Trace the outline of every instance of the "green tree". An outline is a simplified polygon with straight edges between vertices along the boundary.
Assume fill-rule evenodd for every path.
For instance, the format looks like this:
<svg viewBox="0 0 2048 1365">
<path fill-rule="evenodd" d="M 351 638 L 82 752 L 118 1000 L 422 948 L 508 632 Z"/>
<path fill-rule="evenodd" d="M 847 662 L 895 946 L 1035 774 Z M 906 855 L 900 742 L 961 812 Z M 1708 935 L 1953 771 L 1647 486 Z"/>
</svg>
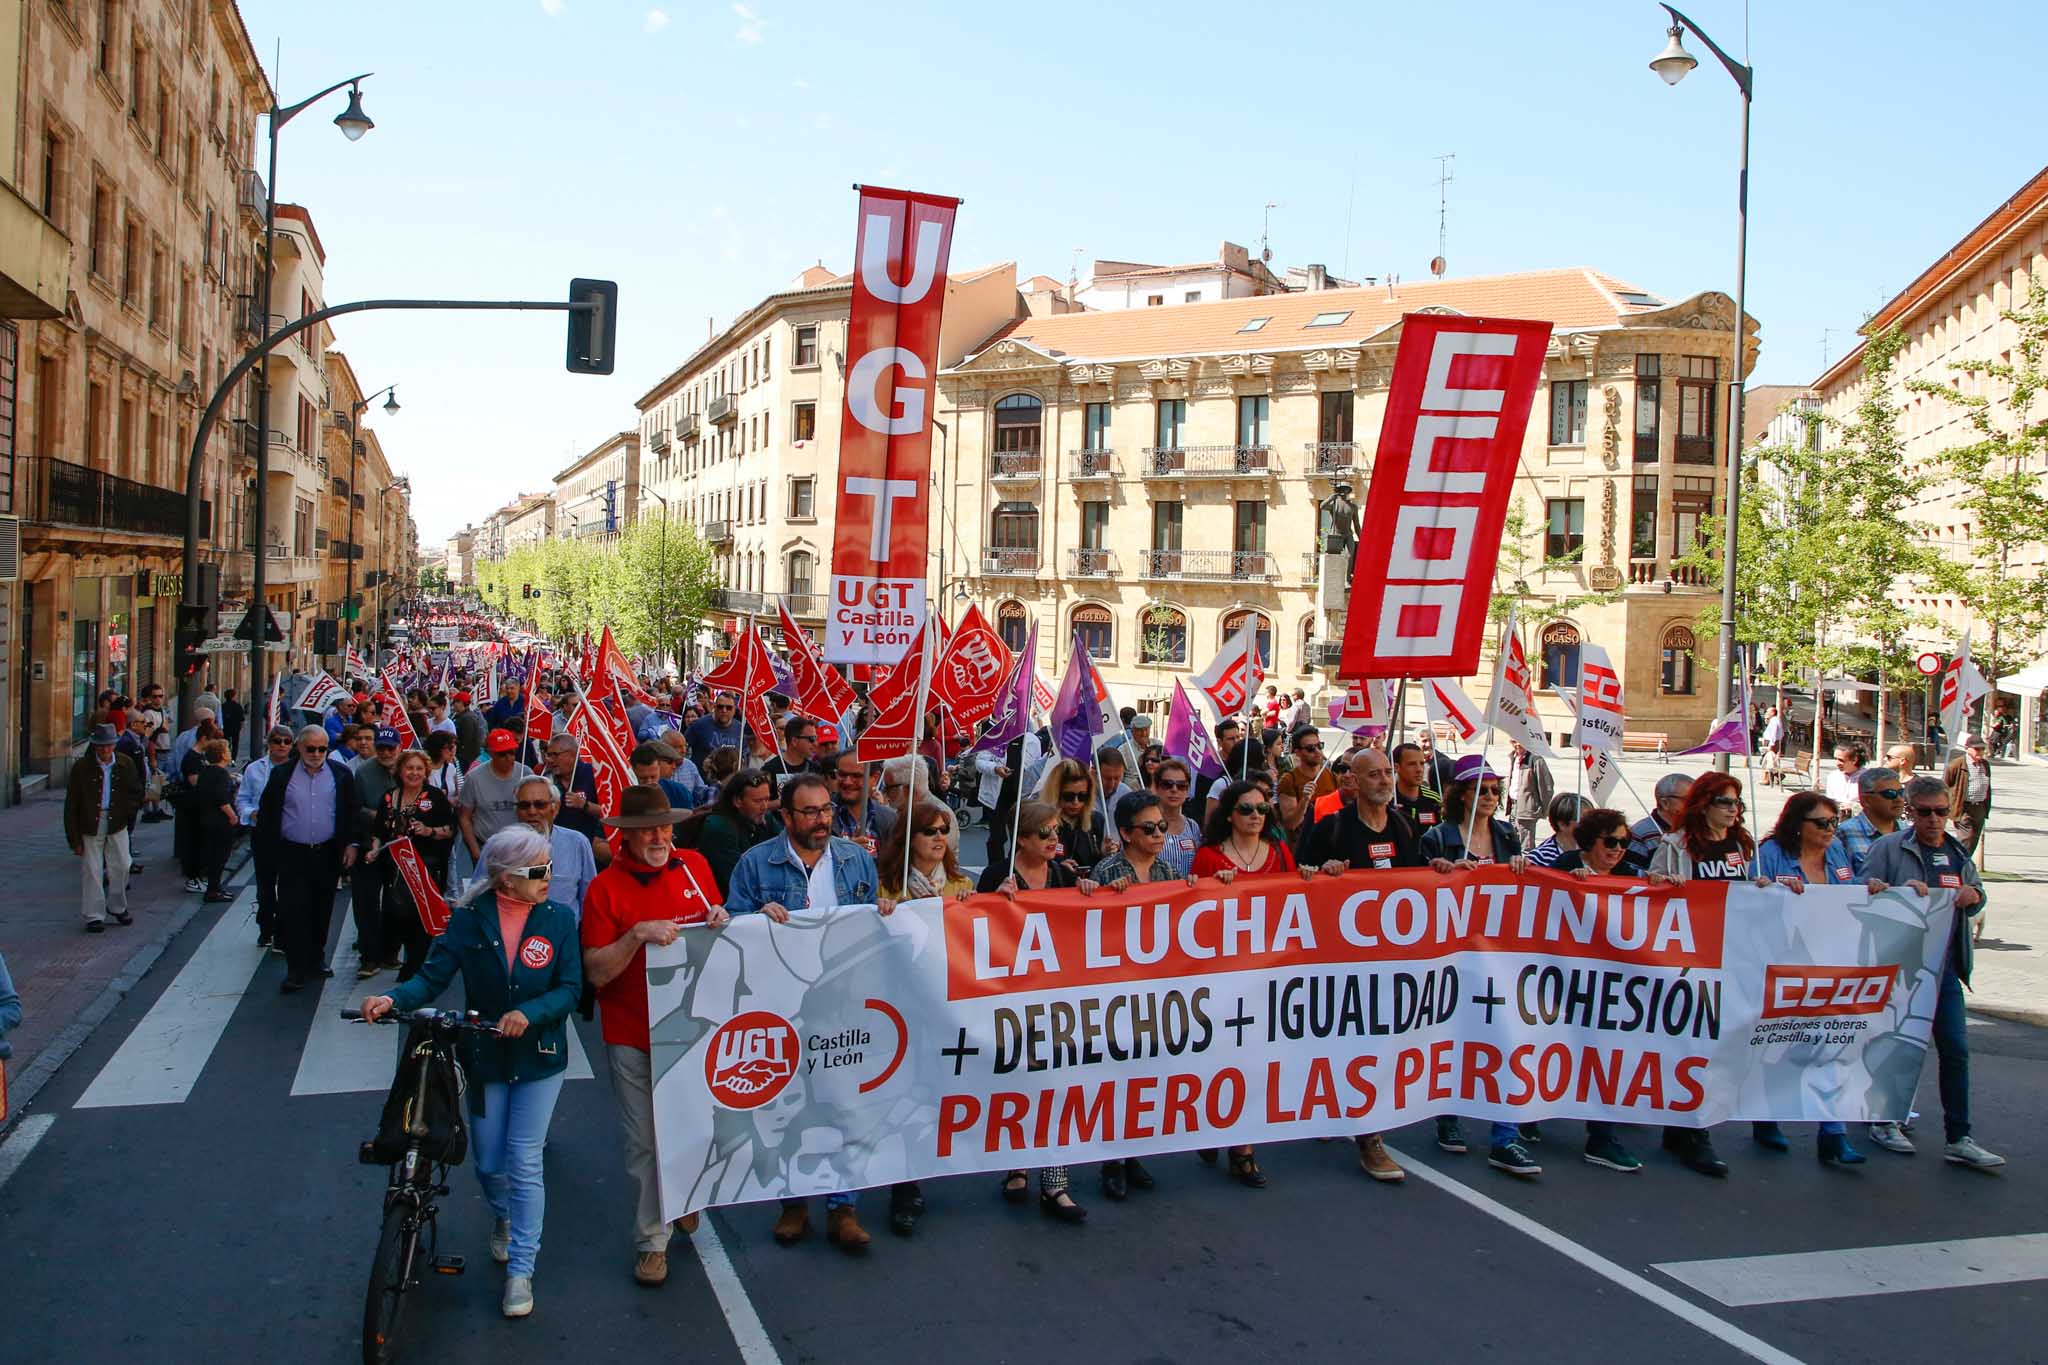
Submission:
<svg viewBox="0 0 2048 1365">
<path fill-rule="evenodd" d="M 1982 644 L 1988 677 L 1996 678 L 2004 667 L 2001 655 L 2018 645 L 2026 651 L 2048 625 L 2048 576 L 2038 564 L 2016 563 L 2022 550 L 2048 543 L 2048 494 L 2042 491 L 2041 469 L 2048 452 L 2048 422 L 2038 409 L 2048 377 L 2044 370 L 2044 350 L 2048 350 L 2048 287 L 2030 275 L 2025 302 L 2000 314 L 2019 331 L 2012 359 L 1955 362 L 1956 377 L 1972 380 L 1966 391 L 1958 384 L 1918 378 L 1908 383 L 1911 390 L 1955 406 L 1967 419 L 1973 438 L 1936 456 L 1938 469 L 1965 489 L 1956 505 L 1973 529 L 1978 561 L 1957 568 L 1957 594 L 1990 629 L 1990 639 Z"/>
</svg>

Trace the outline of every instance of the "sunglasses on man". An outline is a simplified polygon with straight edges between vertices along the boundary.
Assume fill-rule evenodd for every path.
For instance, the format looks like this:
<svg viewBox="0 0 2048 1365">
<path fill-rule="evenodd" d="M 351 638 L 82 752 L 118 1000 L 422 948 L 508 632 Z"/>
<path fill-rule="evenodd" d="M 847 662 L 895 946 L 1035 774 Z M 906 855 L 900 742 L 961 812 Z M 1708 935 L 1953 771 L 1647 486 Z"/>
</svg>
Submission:
<svg viewBox="0 0 2048 1365">
<path fill-rule="evenodd" d="M 1144 834 L 1148 836 L 1163 835 L 1167 827 L 1164 821 L 1143 821 L 1135 823 L 1128 827 L 1131 832 Z"/>
</svg>

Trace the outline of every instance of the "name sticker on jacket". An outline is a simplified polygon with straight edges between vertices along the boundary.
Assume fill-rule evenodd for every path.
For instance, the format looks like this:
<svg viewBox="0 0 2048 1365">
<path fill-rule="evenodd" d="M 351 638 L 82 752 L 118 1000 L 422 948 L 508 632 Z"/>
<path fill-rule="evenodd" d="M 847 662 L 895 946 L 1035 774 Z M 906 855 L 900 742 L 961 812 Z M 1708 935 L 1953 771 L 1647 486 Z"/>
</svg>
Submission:
<svg viewBox="0 0 2048 1365">
<path fill-rule="evenodd" d="M 1962 887 L 1963 883 L 1959 873 L 1942 873 L 1939 877 L 1939 883 L 1943 888 L 1958 889 Z"/>
<path fill-rule="evenodd" d="M 549 940 L 537 936 L 526 939 L 522 944 L 519 951 L 520 960 L 529 967 L 538 970 L 546 967 L 552 960 L 554 952 L 553 946 Z"/>
</svg>

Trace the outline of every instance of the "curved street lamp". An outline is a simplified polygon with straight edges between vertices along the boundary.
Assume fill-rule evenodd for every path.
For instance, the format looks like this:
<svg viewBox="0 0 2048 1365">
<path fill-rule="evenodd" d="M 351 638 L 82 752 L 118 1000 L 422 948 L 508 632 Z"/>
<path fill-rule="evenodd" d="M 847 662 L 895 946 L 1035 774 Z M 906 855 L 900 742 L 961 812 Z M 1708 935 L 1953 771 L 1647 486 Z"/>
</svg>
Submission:
<svg viewBox="0 0 2048 1365">
<path fill-rule="evenodd" d="M 359 614 L 354 609 L 354 566 L 361 549 L 356 542 L 356 511 L 358 500 L 359 459 L 362 443 L 356 424 L 358 417 L 380 396 L 387 398 L 382 408 L 387 414 L 396 415 L 401 409 L 395 397 L 395 383 L 374 392 L 352 404 L 350 418 L 351 457 L 350 462 L 347 553 L 345 557 L 345 589 L 342 604 L 342 620 L 349 628 L 344 634 L 351 643 L 359 634 Z M 377 644 L 372 641 L 373 653 Z"/>
<path fill-rule="evenodd" d="M 1676 85 L 1699 64 L 1683 44 L 1683 36 L 1689 30 L 1720 62 L 1735 82 L 1740 96 L 1740 142 L 1737 208 L 1736 280 L 1734 298 L 1734 351 L 1727 396 L 1725 471 L 1726 481 L 1721 616 L 1717 649 L 1718 670 L 1725 713 L 1731 713 L 1741 705 L 1741 680 L 1736 676 L 1735 623 L 1740 481 L 1743 422 L 1742 384 L 1746 349 L 1746 231 L 1749 160 L 1749 133 L 1754 74 L 1752 67 L 1736 61 L 1691 19 L 1668 4 L 1662 5 L 1671 19 L 1666 47 L 1649 62 L 1650 68 L 1668 85 Z M 1729 771 L 1729 756 L 1724 753 L 1715 756 L 1716 770 Z"/>
</svg>

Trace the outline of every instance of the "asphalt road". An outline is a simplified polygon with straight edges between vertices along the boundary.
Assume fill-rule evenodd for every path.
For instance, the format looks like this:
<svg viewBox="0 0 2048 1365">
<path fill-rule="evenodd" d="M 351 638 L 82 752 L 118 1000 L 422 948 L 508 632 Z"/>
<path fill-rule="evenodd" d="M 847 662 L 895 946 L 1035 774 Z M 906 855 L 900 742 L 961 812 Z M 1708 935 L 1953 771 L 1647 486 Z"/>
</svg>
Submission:
<svg viewBox="0 0 2048 1365">
<path fill-rule="evenodd" d="M 670 1283 L 653 1291 L 633 1284 L 627 1183 L 596 1028 L 581 1031 L 600 1074 L 565 1085 L 547 1152 L 548 1215 L 532 1318 L 510 1323 L 496 1313 L 500 1276 L 485 1254 L 489 1217 L 466 1167 L 443 1206 L 443 1248 L 470 1256 L 468 1275 L 428 1280 L 409 1311 L 406 1359 L 452 1363 L 682 1358 L 698 1361 L 1205 1361 L 1405 1359 L 1840 1361 L 1919 1357 L 2005 1362 L 2048 1359 L 2048 1086 L 2048 1032 L 1986 1019 L 1972 1026 L 1978 1135 L 2012 1160 L 2001 1175 L 1974 1173 L 1941 1162 L 1932 1066 L 1924 1078 L 1917 1158 L 1875 1152 L 1858 1172 L 1822 1169 L 1803 1130 L 1789 1156 L 1754 1149 L 1742 1124 L 1718 1132 L 1733 1177 L 1717 1183 L 1683 1171 L 1657 1150 L 1654 1131 L 1623 1130 L 1646 1169 L 1624 1176 L 1579 1161 L 1580 1124 L 1546 1124 L 1545 1175 L 1526 1184 L 1435 1148 L 1428 1123 L 1388 1135 L 1413 1172 L 1404 1186 L 1377 1186 L 1360 1175 L 1347 1142 L 1305 1142 L 1262 1149 L 1270 1187 L 1244 1190 L 1190 1155 L 1154 1162 L 1160 1188 L 1115 1206 L 1076 1168 L 1089 1223 L 1073 1229 L 1000 1201 L 994 1174 L 926 1183 L 929 1212 L 913 1241 L 888 1235 L 882 1194 L 863 1199 L 876 1247 L 856 1262 L 818 1240 L 783 1250 L 768 1237 L 773 1205 L 723 1209 L 672 1255 Z M 394 1033 L 330 1024 L 344 989 L 280 997 L 281 958 L 258 956 L 246 899 L 198 919 L 54 1080 L 0 1151 L 0 1220 L 7 1266 L 0 1352 L 10 1362 L 358 1359 L 361 1296 L 377 1227 L 382 1171 L 354 1162 L 380 1105 Z M 1829 1252 L 1800 1262 L 1749 1266 L 1742 1257 Z M 1902 1246 L 1878 1261 L 1843 1252 Z"/>
</svg>

